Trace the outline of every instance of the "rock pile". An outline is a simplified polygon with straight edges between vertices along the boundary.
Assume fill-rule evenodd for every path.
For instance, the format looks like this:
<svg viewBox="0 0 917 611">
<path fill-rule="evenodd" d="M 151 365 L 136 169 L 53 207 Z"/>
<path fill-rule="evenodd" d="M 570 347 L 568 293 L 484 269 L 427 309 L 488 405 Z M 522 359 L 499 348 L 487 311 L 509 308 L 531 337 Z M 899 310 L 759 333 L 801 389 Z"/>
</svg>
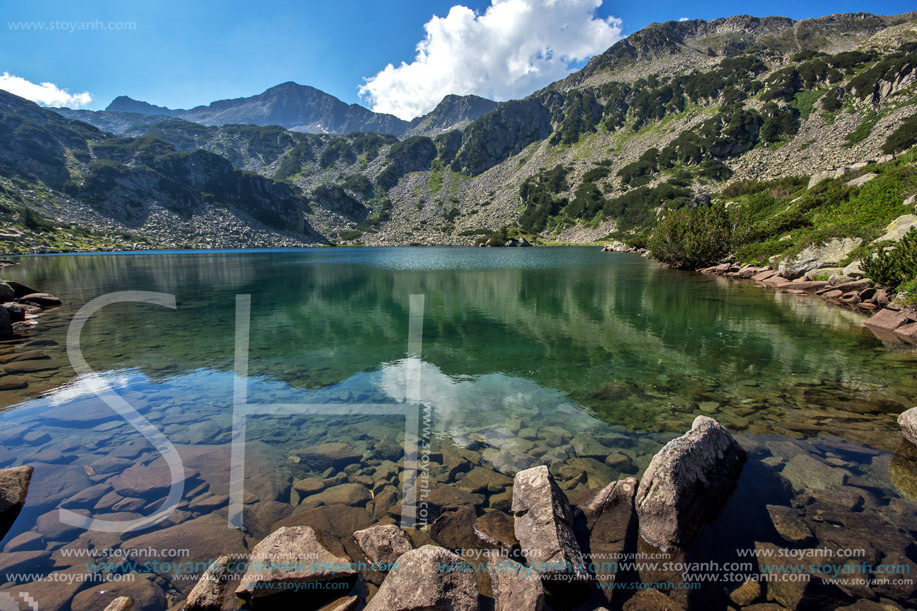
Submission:
<svg viewBox="0 0 917 611">
<path fill-rule="evenodd" d="M 14 281 L 0 281 L 0 310 L 0 338 L 12 337 L 24 332 L 33 325 L 32 319 L 44 309 L 61 305 L 60 299 L 49 294 L 41 292 Z"/>
<path fill-rule="evenodd" d="M 862 277 L 862 272 L 855 270 L 853 264 L 845 268 L 815 268 L 793 279 L 787 276 L 787 272 L 775 270 L 771 267 L 741 266 L 725 263 L 698 270 L 702 273 L 736 279 L 750 280 L 764 286 L 799 295 L 808 294 L 819 297 L 827 302 L 873 315 L 863 323 L 884 341 L 917 345 L 917 308 L 904 307 L 894 302 L 895 292 L 889 289 L 875 289 L 870 280 Z M 817 277 L 827 277 L 827 280 L 816 280 Z M 800 270 L 792 268 L 794 272 Z"/>
</svg>

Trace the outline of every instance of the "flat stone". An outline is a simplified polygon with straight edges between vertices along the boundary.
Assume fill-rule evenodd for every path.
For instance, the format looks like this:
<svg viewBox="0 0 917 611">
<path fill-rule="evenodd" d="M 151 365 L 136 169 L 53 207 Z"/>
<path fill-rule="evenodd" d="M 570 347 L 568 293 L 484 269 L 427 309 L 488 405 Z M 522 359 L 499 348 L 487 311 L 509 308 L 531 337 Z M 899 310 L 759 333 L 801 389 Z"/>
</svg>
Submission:
<svg viewBox="0 0 917 611">
<path fill-rule="evenodd" d="M 497 493 L 502 491 L 512 484 L 513 480 L 511 478 L 496 471 L 482 467 L 474 467 L 457 482 L 456 486 L 461 489 L 471 493 Z"/>
<path fill-rule="evenodd" d="M 312 446 L 298 452 L 298 456 L 302 462 L 317 471 L 321 471 L 330 467 L 341 468 L 349 464 L 359 462 L 362 457 L 362 453 L 357 451 L 349 444 L 342 442 L 331 442 Z"/>
<path fill-rule="evenodd" d="M 657 590 L 649 589 L 651 590 L 640 590 L 624 604 L 623 611 L 685 611 L 684 607 L 676 602 L 668 596 Z"/>
<path fill-rule="evenodd" d="M 762 595 L 762 589 L 760 583 L 753 579 L 748 579 L 743 585 L 735 589 L 729 595 L 730 600 L 741 607 L 746 607 L 756 601 Z"/>
<path fill-rule="evenodd" d="M 325 488 L 325 483 L 320 478 L 310 477 L 294 481 L 292 486 L 294 490 L 302 494 L 307 495 L 313 494 L 319 492 Z"/>
<path fill-rule="evenodd" d="M 586 458 L 596 458 L 602 461 L 609 454 L 610 450 L 593 437 L 587 433 L 579 433 L 571 439 L 571 445 L 577 457 Z"/>
<path fill-rule="evenodd" d="M 786 506 L 766 505 L 766 509 L 777 532 L 784 540 L 790 543 L 801 545 L 808 543 L 813 539 L 813 533 L 800 517 L 795 509 Z"/>
<path fill-rule="evenodd" d="M 825 490 L 830 488 L 843 486 L 846 482 L 847 472 L 830 466 L 805 454 L 801 454 L 791 458 L 780 474 L 791 483 L 797 492 L 808 488 Z"/>
<path fill-rule="evenodd" d="M 407 534 L 397 526 L 391 525 L 381 525 L 354 532 L 353 538 L 368 560 L 373 563 L 393 563 L 403 554 L 412 550 L 414 546 Z"/>
<path fill-rule="evenodd" d="M 544 590 L 539 575 L 527 567 L 508 558 L 502 558 L 488 561 L 487 569 L 490 575 L 495 602 L 494 611 L 543 611 L 545 604 Z"/>
<path fill-rule="evenodd" d="M 498 510 L 493 510 L 476 519 L 473 526 L 473 533 L 486 544 L 490 546 L 508 551 L 518 547 L 519 543 L 514 531 L 514 520 L 510 515 Z"/>
<path fill-rule="evenodd" d="M 354 582 L 358 575 L 351 565 L 351 559 L 334 555 L 322 545 L 313 529 L 307 526 L 280 527 L 253 548 L 247 570 L 241 579 L 236 595 L 249 603 L 287 591 L 298 584 L 341 582 Z M 305 588 L 302 597 L 307 600 L 310 591 Z"/>
<path fill-rule="evenodd" d="M 894 331 L 902 326 L 917 322 L 912 315 L 906 312 L 896 311 L 887 308 L 877 312 L 864 322 L 865 325 L 878 329 L 889 331 Z"/>
<path fill-rule="evenodd" d="M 312 508 L 324 505 L 332 505 L 339 504 L 355 506 L 364 506 L 373 498 L 369 489 L 362 485 L 355 483 L 347 483 L 330 487 L 319 493 L 313 494 L 302 500 L 301 505 L 306 508 Z"/>
<path fill-rule="evenodd" d="M 59 369 L 58 365 L 51 361 L 45 360 L 28 360 L 26 361 L 16 361 L 3 365 L 3 369 L 8 372 L 15 374 L 35 373 Z"/>
<path fill-rule="evenodd" d="M 725 505 L 734 488 L 747 455 L 728 431 L 710 417 L 698 416 L 686 434 L 669 442 L 652 459 L 637 490 L 635 504 L 639 522 L 640 536 L 649 543 L 665 551 L 687 545 L 697 534 L 706 521 L 716 516 Z"/>
<path fill-rule="evenodd" d="M 473 571 L 466 570 L 462 558 L 441 547 L 426 545 L 418 549 L 407 552 L 398 558 L 399 570 L 389 572 L 378 591 L 365 607 L 365 611 L 479 611 L 479 592 Z"/>
</svg>

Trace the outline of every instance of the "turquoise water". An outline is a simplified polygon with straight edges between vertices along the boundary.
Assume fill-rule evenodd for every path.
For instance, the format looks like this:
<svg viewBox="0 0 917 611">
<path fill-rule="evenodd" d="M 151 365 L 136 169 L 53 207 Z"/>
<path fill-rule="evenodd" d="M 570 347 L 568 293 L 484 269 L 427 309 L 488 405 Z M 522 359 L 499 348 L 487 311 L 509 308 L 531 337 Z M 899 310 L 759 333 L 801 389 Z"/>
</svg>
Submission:
<svg viewBox="0 0 917 611">
<path fill-rule="evenodd" d="M 151 514 L 166 496 L 167 483 L 132 487 L 117 477 L 132 464 L 158 469 L 163 459 L 133 428 L 98 399 L 68 365 L 65 333 L 76 310 L 93 299 L 118 290 L 150 291 L 175 295 L 176 309 L 137 303 L 110 304 L 84 326 L 82 349 L 88 364 L 177 447 L 191 470 L 183 503 L 167 521 L 143 532 L 102 536 L 96 547 L 152 541 L 167 528 L 225 528 L 235 364 L 236 295 L 251 295 L 248 401 L 267 404 L 398 405 L 406 400 L 408 372 L 417 364 L 420 400 L 431 409 L 435 443 L 472 453 L 483 468 L 508 475 L 534 464 L 551 464 L 571 497 L 623 475 L 639 475 L 662 444 L 687 430 L 697 414 L 711 415 L 740 438 L 752 457 L 737 494 L 719 521 L 705 530 L 697 549 L 709 549 L 708 537 L 735 536 L 734 511 L 767 521 L 746 494 L 802 453 L 845 475 L 843 485 L 867 496 L 864 510 L 886 527 L 896 553 L 911 554 L 912 524 L 903 522 L 917 491 L 913 465 L 894 419 L 917 402 L 917 353 L 888 349 L 861 325 L 862 316 L 811 298 L 778 293 L 741 282 L 669 270 L 633 255 L 611 255 L 592 248 L 512 249 L 411 248 L 125 254 L 23 258 L 3 276 L 60 296 L 65 306 L 43 314 L 27 339 L 0 345 L 0 362 L 34 350 L 49 359 L 16 361 L 42 365 L 0 377 L 21 387 L 0 392 L 1 465 L 38 464 L 26 510 L 2 543 L 4 551 L 39 552 L 16 568 L 47 573 L 69 569 L 57 549 L 88 544 L 91 535 L 53 525 L 57 506 L 136 516 Z M 345 482 L 367 488 L 367 497 L 349 487 L 343 503 L 372 523 L 394 514 L 381 508 L 377 471 L 389 458 L 400 466 L 398 452 L 386 458 L 375 448 L 382 439 L 400 445 L 405 429 L 401 418 L 368 410 L 356 415 L 320 415 L 307 411 L 250 417 L 247 433 L 251 495 L 245 507 L 247 539 L 236 542 L 243 549 L 310 502 L 290 482 L 320 478 L 328 489 Z M 361 458 L 346 467 L 318 468 L 301 459 L 303 447 L 344 442 Z M 571 476 L 569 460 L 584 455 L 571 440 L 585 434 L 619 457 L 594 467 L 587 477 Z M 421 363 L 408 359 L 410 295 L 424 295 Z M 465 500 L 479 512 L 507 509 L 499 484 Z M 171 602 L 178 602 L 186 584 L 160 576 L 150 582 Z M 62 607 L 86 588 L 49 593 Z M 768 503 L 790 503 L 794 494 L 776 494 Z M 454 468 L 439 478 L 447 486 L 457 482 Z M 774 540 L 774 532 L 762 526 L 756 540 Z M 398 477 L 387 482 L 400 492 Z"/>
</svg>

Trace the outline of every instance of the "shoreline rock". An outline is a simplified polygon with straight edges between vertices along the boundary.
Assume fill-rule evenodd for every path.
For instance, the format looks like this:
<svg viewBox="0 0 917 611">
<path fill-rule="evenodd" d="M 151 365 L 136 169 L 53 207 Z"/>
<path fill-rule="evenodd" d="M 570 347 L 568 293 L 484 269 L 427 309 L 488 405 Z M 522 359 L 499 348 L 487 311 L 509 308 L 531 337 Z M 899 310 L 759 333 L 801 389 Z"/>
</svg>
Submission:
<svg viewBox="0 0 917 611">
<path fill-rule="evenodd" d="M 0 540 L 4 537 L 12 526 L 25 503 L 29 488 L 31 478 L 35 468 L 31 466 L 20 466 L 0 470 Z"/>
<path fill-rule="evenodd" d="M 637 490 L 635 501 L 639 524 L 639 534 L 648 543 L 664 551 L 674 548 L 684 548 L 691 543 L 706 522 L 717 515 L 725 505 L 733 491 L 747 457 L 745 452 L 732 435 L 715 420 L 706 416 L 698 416 L 686 434 L 669 442 L 652 459 Z"/>
<path fill-rule="evenodd" d="M 588 580 L 591 576 L 584 570 L 585 562 L 581 550 L 573 531 L 573 513 L 566 496 L 555 481 L 546 465 L 523 470 L 515 475 L 513 487 L 512 513 L 515 517 L 514 530 L 526 560 L 530 566 L 544 578 L 560 575 L 573 575 L 576 580 Z"/>
</svg>

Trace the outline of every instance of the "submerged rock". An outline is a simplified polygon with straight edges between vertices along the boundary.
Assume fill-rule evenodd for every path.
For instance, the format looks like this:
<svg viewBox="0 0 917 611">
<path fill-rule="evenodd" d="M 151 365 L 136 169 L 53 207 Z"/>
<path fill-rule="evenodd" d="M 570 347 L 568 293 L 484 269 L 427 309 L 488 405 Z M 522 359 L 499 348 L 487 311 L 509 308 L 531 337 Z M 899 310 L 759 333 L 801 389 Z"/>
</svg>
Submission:
<svg viewBox="0 0 917 611">
<path fill-rule="evenodd" d="M 253 548 L 246 572 L 242 577 L 240 585 L 235 592 L 237 596 L 250 603 L 258 599 L 287 593 L 298 584 L 324 583 L 356 580 L 357 574 L 348 558 L 336 556 L 327 550 L 318 539 L 314 530 L 307 526 L 280 527 Z M 306 589 L 302 592 L 307 596 L 310 590 Z"/>
<path fill-rule="evenodd" d="M 34 468 L 29 466 L 0 469 L 0 540 L 7 533 L 17 517 L 25 502 Z"/>
<path fill-rule="evenodd" d="M 479 593 L 473 571 L 467 568 L 461 557 L 437 546 L 426 545 L 418 549 L 408 552 L 398 558 L 399 570 L 390 572 L 375 595 L 365 607 L 365 611 L 479 611 L 478 597 Z"/>
<path fill-rule="evenodd" d="M 379 525 L 370 528 L 354 532 L 353 539 L 370 562 L 375 563 L 394 563 L 398 557 L 413 549 L 413 544 L 405 532 L 395 525 Z"/>
<path fill-rule="evenodd" d="M 696 536 L 705 522 L 718 514 L 732 493 L 746 457 L 746 453 L 729 432 L 714 419 L 704 416 L 697 416 L 690 432 L 669 442 L 651 461 L 638 488 L 636 496 L 636 509 L 639 520 L 639 533 L 645 541 L 665 551 L 675 547 L 684 547 Z"/>
<path fill-rule="evenodd" d="M 572 529 L 573 515 L 567 498 L 556 482 L 546 466 L 538 466 L 517 473 L 514 480 L 512 510 L 515 520 L 514 530 L 529 566 L 544 576 L 563 574 L 574 574 L 579 578 L 588 579 L 583 556 Z"/>
<path fill-rule="evenodd" d="M 917 445 L 917 406 L 904 412 L 898 417 L 897 421 L 902 430 L 904 438 L 911 443 Z"/>
</svg>

